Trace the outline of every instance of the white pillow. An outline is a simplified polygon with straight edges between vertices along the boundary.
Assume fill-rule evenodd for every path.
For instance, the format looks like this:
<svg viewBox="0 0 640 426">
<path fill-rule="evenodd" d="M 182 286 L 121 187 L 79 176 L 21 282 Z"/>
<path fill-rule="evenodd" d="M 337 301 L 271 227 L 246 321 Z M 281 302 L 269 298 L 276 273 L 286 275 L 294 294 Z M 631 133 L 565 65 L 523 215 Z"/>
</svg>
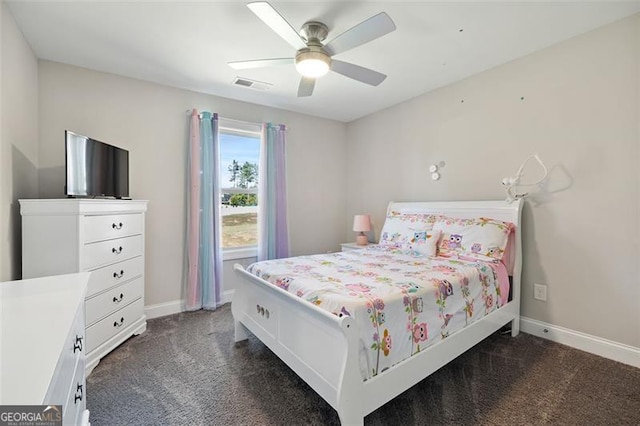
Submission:
<svg viewBox="0 0 640 426">
<path fill-rule="evenodd" d="M 439 217 L 438 215 L 424 214 L 401 214 L 397 212 L 391 211 L 387 216 L 381 232 L 379 245 L 392 247 L 404 250 L 410 249 L 411 241 L 416 238 L 416 234 L 429 231 L 433 228 L 433 225 Z"/>
<path fill-rule="evenodd" d="M 441 217 L 434 225 L 433 229 L 441 231 L 440 240 L 438 246 L 438 255 L 444 257 L 455 257 L 459 255 L 485 261 L 493 261 L 502 259 L 508 240 L 509 235 L 515 225 L 510 223 L 487 218 L 460 219 L 445 217 Z"/>
</svg>

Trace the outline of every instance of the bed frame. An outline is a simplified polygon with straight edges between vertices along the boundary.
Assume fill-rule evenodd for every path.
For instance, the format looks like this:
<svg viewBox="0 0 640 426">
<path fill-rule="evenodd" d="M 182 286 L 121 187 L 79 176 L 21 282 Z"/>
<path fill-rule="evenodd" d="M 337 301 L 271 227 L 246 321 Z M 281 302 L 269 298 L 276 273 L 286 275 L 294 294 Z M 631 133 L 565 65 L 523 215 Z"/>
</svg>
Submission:
<svg viewBox="0 0 640 426">
<path fill-rule="evenodd" d="M 237 278 L 232 306 L 236 342 L 247 339 L 249 330 L 268 347 L 336 410 L 343 425 L 363 425 L 365 416 L 422 380 L 510 322 L 512 336 L 519 334 L 520 302 L 520 285 L 522 261 L 521 248 L 521 221 L 522 199 L 509 204 L 504 201 L 471 201 L 390 203 L 388 209 L 404 212 L 434 213 L 460 218 L 487 217 L 514 223 L 516 227 L 512 237 L 508 269 L 512 277 L 511 298 L 507 304 L 442 340 L 370 379 L 363 381 L 359 364 L 359 335 L 355 321 L 350 317 L 338 317 L 245 271 L 241 265 L 234 265 Z"/>
</svg>

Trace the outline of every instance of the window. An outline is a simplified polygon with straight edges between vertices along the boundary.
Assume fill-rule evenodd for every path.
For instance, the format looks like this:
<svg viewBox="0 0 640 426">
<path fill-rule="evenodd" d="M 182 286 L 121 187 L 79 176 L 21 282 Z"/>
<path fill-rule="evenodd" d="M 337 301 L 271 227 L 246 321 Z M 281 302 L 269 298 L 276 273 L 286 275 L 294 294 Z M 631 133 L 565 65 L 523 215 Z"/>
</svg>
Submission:
<svg viewBox="0 0 640 426">
<path fill-rule="evenodd" d="M 220 193 L 222 232 L 221 242 L 225 259 L 255 256 L 258 242 L 258 168 L 260 161 L 261 125 L 220 118 L 219 123 Z"/>
</svg>

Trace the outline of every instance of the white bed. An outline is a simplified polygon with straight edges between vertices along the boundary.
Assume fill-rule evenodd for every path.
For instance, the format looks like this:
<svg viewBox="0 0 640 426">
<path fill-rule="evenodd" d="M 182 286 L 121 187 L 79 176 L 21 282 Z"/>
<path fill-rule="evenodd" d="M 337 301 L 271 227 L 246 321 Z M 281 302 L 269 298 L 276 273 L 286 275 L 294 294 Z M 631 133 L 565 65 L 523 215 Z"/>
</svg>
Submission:
<svg viewBox="0 0 640 426">
<path fill-rule="evenodd" d="M 520 231 L 522 202 L 519 200 L 511 204 L 501 201 L 411 202 L 389 204 L 389 210 L 405 213 L 423 213 L 440 214 L 455 218 L 470 218 L 485 217 L 513 223 L 515 227 L 508 265 L 512 279 L 511 298 L 507 304 L 405 360 L 367 380 L 361 377 L 359 359 L 360 339 L 356 323 L 351 316 L 339 317 L 249 273 L 239 265 L 235 266 L 237 279 L 232 311 L 234 317 L 236 342 L 247 339 L 249 330 L 266 345 L 337 411 L 343 425 L 363 425 L 365 416 L 428 376 L 511 321 L 511 335 L 516 336 L 519 332 L 521 259 L 521 236 Z"/>
</svg>

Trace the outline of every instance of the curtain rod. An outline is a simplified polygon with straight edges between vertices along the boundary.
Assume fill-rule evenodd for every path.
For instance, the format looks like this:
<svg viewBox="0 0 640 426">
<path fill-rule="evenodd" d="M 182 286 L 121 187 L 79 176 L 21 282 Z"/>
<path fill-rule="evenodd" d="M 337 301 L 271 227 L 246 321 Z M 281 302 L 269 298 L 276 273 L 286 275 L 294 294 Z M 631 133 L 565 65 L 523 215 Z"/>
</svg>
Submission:
<svg viewBox="0 0 640 426">
<path fill-rule="evenodd" d="M 245 124 L 247 123 L 261 126 L 263 123 L 254 122 L 250 121 L 239 120 L 225 117 L 218 115 L 218 118 L 223 120 L 228 121 Z M 186 113 L 187 116 L 191 116 L 193 111 L 193 109 L 188 109 L 187 108 Z M 288 126 L 281 124 L 276 125 L 279 126 L 285 130 L 289 130 L 289 126 Z M 197 114 L 200 116 L 200 113 Z"/>
</svg>

